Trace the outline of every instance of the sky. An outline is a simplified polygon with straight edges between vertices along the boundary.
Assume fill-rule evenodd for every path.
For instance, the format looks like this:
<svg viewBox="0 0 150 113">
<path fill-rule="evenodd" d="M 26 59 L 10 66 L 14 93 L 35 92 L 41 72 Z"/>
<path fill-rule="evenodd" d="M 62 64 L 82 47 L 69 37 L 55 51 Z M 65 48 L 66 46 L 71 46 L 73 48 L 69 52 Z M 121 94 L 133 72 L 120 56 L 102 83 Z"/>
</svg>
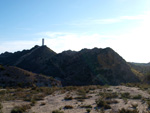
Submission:
<svg viewBox="0 0 150 113">
<path fill-rule="evenodd" d="M 150 4 L 150 0 L 0 0 L 0 53 L 4 53 L 6 51 L 11 52 L 20 51 L 24 49 L 29 49 L 36 45 L 42 45 L 42 38 L 46 39 L 45 40 L 45 44 L 51 49 L 58 53 L 59 53 L 65 50 L 73 50 L 78 51 L 84 48 L 91 49 L 95 47 L 100 48 L 110 47 L 123 57 L 126 61 L 131 62 L 146 63 L 150 62 Z"/>
</svg>

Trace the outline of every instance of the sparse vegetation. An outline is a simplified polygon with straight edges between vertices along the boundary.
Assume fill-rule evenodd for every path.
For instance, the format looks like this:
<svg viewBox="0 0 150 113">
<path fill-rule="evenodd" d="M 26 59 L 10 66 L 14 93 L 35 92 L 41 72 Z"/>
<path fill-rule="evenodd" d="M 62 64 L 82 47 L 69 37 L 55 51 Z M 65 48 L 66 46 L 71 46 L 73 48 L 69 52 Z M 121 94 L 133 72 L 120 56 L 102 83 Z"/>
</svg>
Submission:
<svg viewBox="0 0 150 113">
<path fill-rule="evenodd" d="M 67 105 L 63 107 L 65 108 L 63 109 L 73 109 L 73 106 L 69 105 Z"/>
<path fill-rule="evenodd" d="M 0 111 L 3 107 L 1 103 L 0 102 Z"/>
<path fill-rule="evenodd" d="M 0 102 L 0 113 L 2 113 L 2 110 L 3 106 Z"/>
<path fill-rule="evenodd" d="M 82 105 L 79 107 L 84 108 L 92 108 L 92 106 L 90 105 Z"/>
<path fill-rule="evenodd" d="M 43 102 L 39 105 L 43 106 L 46 105 L 46 102 Z"/>
<path fill-rule="evenodd" d="M 132 110 L 122 108 L 121 111 L 120 109 L 118 113 L 138 113 L 140 112 L 136 109 Z"/>
<path fill-rule="evenodd" d="M 74 98 L 72 96 L 68 95 L 67 94 L 64 98 L 64 100 L 72 100 Z"/>
<path fill-rule="evenodd" d="M 11 113 L 22 113 L 26 111 L 32 107 L 28 104 L 27 105 L 17 106 L 14 107 L 11 111 Z"/>
<path fill-rule="evenodd" d="M 86 109 L 87 113 L 90 113 L 91 111 L 91 109 Z"/>
<path fill-rule="evenodd" d="M 0 90 L 0 101 L 6 101 L 15 100 L 19 100 L 28 101 L 32 103 L 35 103 L 36 101 L 43 100 L 44 97 L 48 95 L 52 94 L 56 91 L 58 90 L 62 90 L 62 88 L 54 87 L 50 88 L 46 87 L 39 87 L 34 88 L 19 88 L 13 89 L 9 88 Z"/>
<path fill-rule="evenodd" d="M 67 86 L 63 88 L 64 90 L 69 91 L 74 91 L 78 88 L 75 86 Z"/>
<path fill-rule="evenodd" d="M 131 97 L 130 94 L 131 93 L 126 92 L 125 93 L 121 93 L 121 98 L 125 98 L 129 99 Z"/>
<path fill-rule="evenodd" d="M 64 112 L 59 110 L 56 110 L 52 111 L 52 113 L 64 113 Z"/>
<path fill-rule="evenodd" d="M 150 109 L 150 101 L 147 101 L 148 109 Z"/>
<path fill-rule="evenodd" d="M 107 103 L 104 99 L 100 98 L 96 100 L 97 107 L 98 107 L 106 109 L 111 109 L 111 106 L 108 104 Z"/>
<path fill-rule="evenodd" d="M 89 97 L 82 96 L 78 96 L 78 97 L 73 98 L 77 100 L 81 102 L 82 102 Z"/>
<path fill-rule="evenodd" d="M 141 99 L 143 97 L 139 94 L 134 96 L 133 95 L 133 99 Z"/>
<path fill-rule="evenodd" d="M 124 86 L 131 87 L 136 87 L 142 90 L 148 90 L 150 87 L 150 85 L 145 83 L 126 83 L 128 84 L 123 84 Z"/>
<path fill-rule="evenodd" d="M 97 112 L 105 112 L 105 110 L 109 109 L 113 109 L 113 104 L 119 104 L 121 98 L 126 103 L 123 103 L 124 105 L 127 104 L 132 107 L 129 108 L 131 109 L 122 109 L 117 112 L 120 113 L 138 113 L 138 108 L 139 110 L 138 104 L 135 104 L 134 101 L 137 101 L 142 103 L 143 98 L 145 103 L 146 102 L 147 102 L 148 110 L 150 109 L 150 103 L 149 99 L 142 95 L 141 93 L 136 95 L 130 95 L 130 89 L 128 92 L 124 92 L 128 90 L 120 89 L 122 88 L 118 87 L 114 88 L 113 91 L 116 90 L 115 93 L 110 90 L 112 87 L 108 90 L 108 89 L 104 87 L 100 87 L 100 89 L 93 90 L 89 90 L 88 87 L 89 86 L 81 86 L 83 87 L 77 86 L 72 86 L 67 88 L 65 87 L 59 87 L 61 88 L 55 87 L 50 88 L 46 87 L 42 87 L 24 88 L 11 89 L 9 88 L 0 90 L 0 99 L 2 103 L 2 101 L 17 100 L 21 100 L 26 101 L 31 103 L 27 105 L 31 106 L 30 107 L 34 106 L 37 107 L 38 105 L 46 107 L 47 106 L 43 106 L 46 105 L 50 104 L 45 102 L 47 101 L 38 102 L 38 101 L 43 99 L 45 96 L 49 95 L 53 95 L 55 96 L 63 94 L 60 92 L 62 91 L 66 93 L 66 94 L 63 98 L 65 99 L 63 100 L 76 101 L 75 106 L 74 104 L 70 105 L 59 106 L 59 108 L 55 108 L 57 109 L 52 112 L 55 113 L 63 113 L 63 110 L 61 109 L 68 109 L 70 110 L 76 108 L 78 105 L 78 108 L 86 110 L 87 113 L 89 113 L 94 110 L 92 109 L 97 109 Z M 15 113 L 15 111 L 28 112 L 28 108 L 27 110 L 24 106 L 16 106 L 12 109 L 12 113 L 14 112 Z M 86 104 L 86 100 L 87 102 L 89 98 L 94 98 L 96 97 L 92 95 L 96 95 L 98 99 L 96 99 L 94 104 Z M 116 93 L 121 90 L 121 93 Z M 92 91 L 93 93 L 88 93 Z M 88 89 L 86 92 L 86 88 Z M 72 100 L 75 99 L 77 100 Z M 133 100 L 136 99 L 138 100 Z M 96 102 L 96 106 L 95 104 Z"/>
<path fill-rule="evenodd" d="M 31 99 L 31 104 L 29 105 L 34 106 L 36 104 L 36 100 L 35 99 Z"/>
<path fill-rule="evenodd" d="M 1 65 L 0 64 L 0 70 L 2 71 L 6 69 Z"/>
<path fill-rule="evenodd" d="M 106 103 L 109 104 L 115 104 L 120 103 L 116 100 L 106 100 Z"/>
<path fill-rule="evenodd" d="M 124 103 L 127 104 L 128 103 L 128 99 L 127 98 L 123 98 Z"/>
<path fill-rule="evenodd" d="M 88 91 L 90 90 L 85 89 L 82 87 L 80 88 L 78 88 L 77 93 L 79 95 L 83 97 L 86 97 L 86 93 L 90 92 Z"/>
<path fill-rule="evenodd" d="M 108 99 L 117 98 L 118 96 L 118 94 L 116 93 L 104 92 L 100 92 L 99 95 L 103 98 Z"/>
</svg>

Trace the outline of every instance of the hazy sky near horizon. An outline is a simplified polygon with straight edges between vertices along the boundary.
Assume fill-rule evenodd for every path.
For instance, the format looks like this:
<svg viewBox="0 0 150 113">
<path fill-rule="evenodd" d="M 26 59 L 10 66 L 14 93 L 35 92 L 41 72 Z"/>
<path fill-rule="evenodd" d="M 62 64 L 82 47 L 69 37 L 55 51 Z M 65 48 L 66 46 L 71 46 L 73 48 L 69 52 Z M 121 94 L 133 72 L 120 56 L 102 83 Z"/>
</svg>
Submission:
<svg viewBox="0 0 150 113">
<path fill-rule="evenodd" d="M 150 0 L 0 0 L 0 54 L 6 51 L 13 52 L 24 49 L 29 49 L 35 45 L 41 45 L 41 39 L 45 37 L 45 44 L 50 48 L 58 53 L 69 49 L 78 51 L 84 48 L 92 48 L 96 47 L 101 48 L 110 47 L 123 57 L 126 61 L 135 62 L 141 62 L 145 63 L 150 62 L 150 40 Z"/>
</svg>

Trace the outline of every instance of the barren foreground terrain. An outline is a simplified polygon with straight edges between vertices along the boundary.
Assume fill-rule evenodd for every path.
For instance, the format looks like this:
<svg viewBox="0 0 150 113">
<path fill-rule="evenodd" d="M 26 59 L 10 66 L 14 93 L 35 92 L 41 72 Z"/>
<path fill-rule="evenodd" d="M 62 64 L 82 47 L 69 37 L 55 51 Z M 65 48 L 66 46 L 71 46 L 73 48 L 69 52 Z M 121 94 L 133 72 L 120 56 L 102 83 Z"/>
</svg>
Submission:
<svg viewBox="0 0 150 113">
<path fill-rule="evenodd" d="M 18 91 L 13 91 L 13 89 L 3 95 L 2 94 L 5 90 L 1 90 L 1 94 L 1 98 L 6 98 L 4 97 L 8 96 L 5 100 L 1 100 L 1 111 L 4 113 L 16 113 L 20 110 L 21 112 L 32 113 L 126 113 L 124 112 L 133 113 L 149 113 L 150 103 L 149 87 L 144 89 L 138 87 L 116 86 L 93 86 L 75 87 L 69 86 L 71 87 L 61 88 L 57 88 L 50 91 L 46 91 L 51 89 L 28 89 L 25 90 L 21 89 L 16 90 Z M 31 95 L 31 91 L 32 93 L 34 95 Z"/>
</svg>

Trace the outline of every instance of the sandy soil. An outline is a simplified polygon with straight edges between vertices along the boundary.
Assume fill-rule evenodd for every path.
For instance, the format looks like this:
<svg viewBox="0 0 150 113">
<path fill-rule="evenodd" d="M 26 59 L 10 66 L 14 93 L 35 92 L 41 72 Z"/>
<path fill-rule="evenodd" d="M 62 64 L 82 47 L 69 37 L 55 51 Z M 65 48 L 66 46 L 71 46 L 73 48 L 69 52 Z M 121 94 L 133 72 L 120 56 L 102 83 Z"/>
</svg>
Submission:
<svg viewBox="0 0 150 113">
<path fill-rule="evenodd" d="M 29 113 L 52 113 L 53 110 L 60 110 L 64 112 L 65 113 L 87 113 L 86 110 L 88 108 L 82 108 L 79 106 L 86 105 L 91 105 L 92 107 L 91 112 L 89 113 L 98 113 L 97 109 L 96 108 L 96 104 L 95 100 L 99 98 L 99 92 L 107 91 L 110 92 L 124 93 L 126 92 L 130 93 L 131 96 L 138 95 L 138 94 L 142 96 L 143 98 L 148 99 L 150 98 L 150 95 L 145 91 L 139 90 L 139 89 L 134 87 L 118 86 L 110 86 L 109 88 L 103 89 L 97 89 L 88 93 L 87 96 L 90 96 L 90 98 L 86 99 L 85 98 L 83 102 L 81 102 L 75 99 L 69 100 L 64 100 L 65 95 L 69 95 L 73 97 L 74 98 L 78 96 L 76 92 L 66 92 L 63 94 L 59 92 L 55 92 L 55 94 L 51 95 L 45 97 L 44 100 L 38 101 L 37 102 L 31 109 L 26 112 Z M 135 104 L 133 105 L 137 104 L 138 105 L 137 108 L 139 111 L 139 113 L 141 113 L 148 112 L 147 105 L 146 101 L 144 101 L 141 99 L 127 99 L 126 101 L 121 98 L 117 97 L 119 98 L 115 98 L 112 100 L 116 100 L 119 102 L 116 104 L 110 104 L 110 105 L 112 109 L 105 110 L 105 113 L 110 113 L 110 111 L 114 113 L 117 113 L 119 109 L 124 108 L 129 109 L 133 109 L 132 105 Z M 19 101 L 7 101 L 2 103 L 3 107 L 2 111 L 5 113 L 10 113 L 12 108 L 17 105 L 28 104 L 27 102 Z M 73 109 L 64 109 L 64 105 L 65 107 L 66 105 L 70 105 L 73 106 Z M 44 103 L 43 105 L 41 104 Z"/>
</svg>

